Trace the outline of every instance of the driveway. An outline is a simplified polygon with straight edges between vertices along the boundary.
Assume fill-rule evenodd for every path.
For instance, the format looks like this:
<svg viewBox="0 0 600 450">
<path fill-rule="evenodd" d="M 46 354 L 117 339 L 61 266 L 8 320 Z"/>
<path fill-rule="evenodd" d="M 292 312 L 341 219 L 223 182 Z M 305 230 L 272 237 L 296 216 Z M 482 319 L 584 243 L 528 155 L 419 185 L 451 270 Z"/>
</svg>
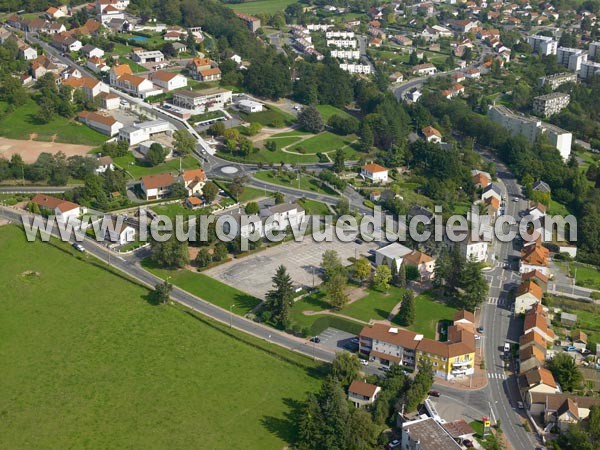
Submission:
<svg viewBox="0 0 600 450">
<path fill-rule="evenodd" d="M 290 242 L 275 246 L 243 258 L 236 259 L 205 271 L 204 274 L 264 300 L 266 294 L 272 287 L 272 278 L 279 266 L 283 265 L 287 268 L 295 287 L 312 287 L 320 284 L 319 271 L 323 253 L 329 249 L 337 251 L 341 258 L 344 265 L 350 265 L 348 258 L 363 255 L 368 255 L 369 250 L 377 248 L 378 244 L 364 242 L 358 245 L 354 242 L 346 243 L 335 240 L 331 242 L 316 242 L 308 235 L 300 242 Z"/>
</svg>

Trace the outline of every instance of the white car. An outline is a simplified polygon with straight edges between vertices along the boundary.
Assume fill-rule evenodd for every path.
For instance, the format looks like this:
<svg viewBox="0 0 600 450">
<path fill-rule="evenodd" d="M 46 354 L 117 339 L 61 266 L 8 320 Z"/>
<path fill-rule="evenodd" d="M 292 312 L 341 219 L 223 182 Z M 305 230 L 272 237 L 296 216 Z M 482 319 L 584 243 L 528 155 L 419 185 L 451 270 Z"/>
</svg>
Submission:
<svg viewBox="0 0 600 450">
<path fill-rule="evenodd" d="M 480 340 L 481 338 L 481 336 L 476 334 L 474 336 L 475 340 Z"/>
<path fill-rule="evenodd" d="M 364 366 L 368 366 L 369 364 L 368 360 L 361 360 L 361 364 Z"/>
<path fill-rule="evenodd" d="M 514 197 L 513 200 L 514 202 L 518 202 L 520 200 L 519 197 Z"/>
</svg>

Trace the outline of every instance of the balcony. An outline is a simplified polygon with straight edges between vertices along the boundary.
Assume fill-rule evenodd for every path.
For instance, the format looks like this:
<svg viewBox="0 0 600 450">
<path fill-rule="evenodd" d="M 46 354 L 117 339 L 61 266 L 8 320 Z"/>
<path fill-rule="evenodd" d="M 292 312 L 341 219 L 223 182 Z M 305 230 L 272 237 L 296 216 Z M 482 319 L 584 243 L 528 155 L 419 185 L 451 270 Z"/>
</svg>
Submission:
<svg viewBox="0 0 600 450">
<path fill-rule="evenodd" d="M 468 359 L 466 360 L 454 362 L 452 364 L 453 367 L 463 367 L 467 365 L 474 363 L 472 362 L 474 361 Z"/>
<path fill-rule="evenodd" d="M 467 372 L 471 367 L 469 366 L 467 367 L 465 367 L 457 369 L 453 369 L 451 372 L 452 375 L 459 375 L 466 374 Z"/>
</svg>

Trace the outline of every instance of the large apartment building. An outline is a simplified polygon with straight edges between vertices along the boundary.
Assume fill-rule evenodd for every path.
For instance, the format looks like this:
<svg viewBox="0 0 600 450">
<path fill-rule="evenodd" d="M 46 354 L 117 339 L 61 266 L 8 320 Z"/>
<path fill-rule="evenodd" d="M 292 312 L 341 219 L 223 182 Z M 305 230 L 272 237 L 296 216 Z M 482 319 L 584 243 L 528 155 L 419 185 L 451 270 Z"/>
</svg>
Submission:
<svg viewBox="0 0 600 450">
<path fill-rule="evenodd" d="M 600 74 L 600 63 L 589 61 L 584 61 L 581 65 L 579 75 L 582 79 L 586 79 L 591 78 L 595 75 Z"/>
<path fill-rule="evenodd" d="M 558 44 L 553 38 L 545 36 L 537 35 L 529 36 L 528 42 L 532 47 L 533 53 L 538 53 L 542 55 L 553 55 L 557 54 Z"/>
<path fill-rule="evenodd" d="M 577 83 L 577 74 L 573 73 L 568 73 L 559 73 L 551 75 L 540 77 L 538 80 L 538 86 L 542 87 L 547 84 L 554 90 L 563 84 L 570 83 Z"/>
<path fill-rule="evenodd" d="M 587 53 L 580 49 L 561 47 L 559 47 L 556 54 L 558 63 L 568 68 L 570 71 L 577 72 L 580 70 L 582 62 L 587 60 Z"/>
<path fill-rule="evenodd" d="M 548 138 L 550 142 L 560 153 L 564 160 L 568 159 L 571 151 L 572 133 L 566 131 L 553 125 L 543 122 L 539 119 L 518 114 L 501 105 L 495 106 L 490 107 L 488 114 L 492 120 L 508 130 L 513 135 L 522 134 L 529 142 L 533 143 L 540 134 L 545 134 Z"/>
<path fill-rule="evenodd" d="M 570 101 L 570 95 L 565 93 L 556 92 L 545 95 L 535 97 L 533 101 L 533 113 L 546 117 L 550 116 L 559 112 L 563 109 L 567 107 Z"/>
<path fill-rule="evenodd" d="M 420 361 L 426 359 L 430 361 L 436 376 L 447 380 L 460 376 L 474 374 L 475 354 L 475 340 L 473 332 L 474 320 L 472 313 L 458 312 L 453 326 L 448 327 L 448 339 L 445 343 L 427 338 L 420 334 L 407 330 L 379 323 L 363 328 L 360 334 L 359 347 L 360 353 L 371 358 L 375 358 L 384 364 L 397 364 L 412 368 L 418 368 Z"/>
</svg>

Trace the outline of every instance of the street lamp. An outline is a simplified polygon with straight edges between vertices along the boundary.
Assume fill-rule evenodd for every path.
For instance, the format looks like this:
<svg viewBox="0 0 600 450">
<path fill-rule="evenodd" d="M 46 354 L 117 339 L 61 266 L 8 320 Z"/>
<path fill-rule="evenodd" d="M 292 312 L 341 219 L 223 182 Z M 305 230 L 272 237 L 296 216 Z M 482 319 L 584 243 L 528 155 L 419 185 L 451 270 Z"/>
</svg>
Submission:
<svg viewBox="0 0 600 450">
<path fill-rule="evenodd" d="M 232 327 L 232 310 L 235 306 L 235 304 L 231 304 L 230 309 L 229 307 L 230 313 L 230 322 L 229 324 L 231 329 Z"/>
</svg>

